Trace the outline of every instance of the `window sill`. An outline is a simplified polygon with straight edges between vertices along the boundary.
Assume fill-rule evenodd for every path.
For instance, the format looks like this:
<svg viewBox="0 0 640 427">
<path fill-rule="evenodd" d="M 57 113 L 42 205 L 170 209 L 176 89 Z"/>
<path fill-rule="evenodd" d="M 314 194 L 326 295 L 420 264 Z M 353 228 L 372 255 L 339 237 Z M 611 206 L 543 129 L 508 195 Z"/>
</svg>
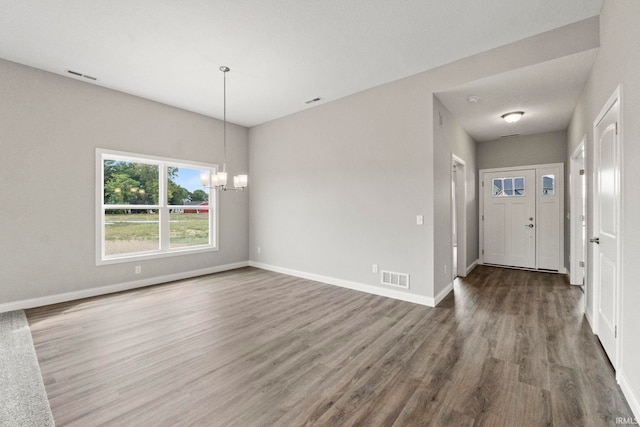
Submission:
<svg viewBox="0 0 640 427">
<path fill-rule="evenodd" d="M 121 256 L 116 256 L 99 259 L 96 260 L 96 266 L 118 264 L 131 262 L 135 262 L 179 256 L 197 254 L 209 252 L 217 252 L 219 248 L 212 246 L 207 246 L 202 248 L 192 249 L 193 248 L 185 249 L 177 249 L 166 252 L 140 252 L 133 254 L 129 254 Z"/>
</svg>

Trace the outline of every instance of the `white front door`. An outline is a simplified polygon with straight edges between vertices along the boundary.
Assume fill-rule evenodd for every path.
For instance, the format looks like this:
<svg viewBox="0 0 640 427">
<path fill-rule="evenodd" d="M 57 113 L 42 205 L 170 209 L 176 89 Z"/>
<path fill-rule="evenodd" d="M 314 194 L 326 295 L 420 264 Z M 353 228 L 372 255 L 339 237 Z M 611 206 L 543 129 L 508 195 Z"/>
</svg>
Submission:
<svg viewBox="0 0 640 427">
<path fill-rule="evenodd" d="M 594 270 L 595 310 L 597 334 L 614 367 L 616 363 L 617 315 L 617 295 L 620 277 L 619 264 L 620 211 L 620 146 L 618 134 L 619 112 L 619 99 L 615 99 L 603 116 L 597 123 L 594 130 L 595 144 L 594 170 L 595 174 L 595 206 L 594 231 L 596 235 L 592 240 L 594 247 Z"/>
<path fill-rule="evenodd" d="M 536 222 L 535 218 L 536 206 L 536 171 L 532 169 L 488 173 L 484 173 L 484 200 L 483 219 L 484 252 L 483 257 L 485 263 L 528 268 L 536 268 Z"/>
</svg>

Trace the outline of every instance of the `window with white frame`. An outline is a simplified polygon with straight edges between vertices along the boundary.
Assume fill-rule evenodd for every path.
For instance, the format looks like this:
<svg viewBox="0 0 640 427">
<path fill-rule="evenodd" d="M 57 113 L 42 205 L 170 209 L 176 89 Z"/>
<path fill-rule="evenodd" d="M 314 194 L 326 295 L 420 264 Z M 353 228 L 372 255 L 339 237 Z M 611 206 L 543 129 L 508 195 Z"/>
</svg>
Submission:
<svg viewBox="0 0 640 427">
<path fill-rule="evenodd" d="M 216 165 L 104 150 L 96 150 L 97 231 L 97 263 L 101 264 L 211 250 L 215 250 L 217 246 L 217 207 L 214 190 L 202 187 L 200 183 L 201 172 L 216 173 Z"/>
</svg>

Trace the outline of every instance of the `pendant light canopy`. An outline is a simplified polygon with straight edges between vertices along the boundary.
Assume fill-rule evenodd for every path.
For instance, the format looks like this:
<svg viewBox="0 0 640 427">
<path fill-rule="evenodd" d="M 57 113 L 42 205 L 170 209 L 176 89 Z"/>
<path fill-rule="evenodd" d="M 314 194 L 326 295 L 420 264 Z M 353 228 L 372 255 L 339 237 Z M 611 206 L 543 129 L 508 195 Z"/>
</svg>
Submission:
<svg viewBox="0 0 640 427">
<path fill-rule="evenodd" d="M 223 161 L 222 170 L 217 172 L 216 174 L 211 174 L 208 172 L 201 173 L 200 178 L 202 185 L 207 188 L 213 188 L 225 191 L 244 191 L 248 183 L 248 175 L 237 175 L 233 177 L 233 187 L 227 187 L 227 181 L 226 160 L 227 154 L 226 131 L 227 127 L 226 116 L 226 73 L 230 71 L 230 68 L 226 66 L 221 66 L 219 70 L 223 72 L 223 149 Z"/>
</svg>

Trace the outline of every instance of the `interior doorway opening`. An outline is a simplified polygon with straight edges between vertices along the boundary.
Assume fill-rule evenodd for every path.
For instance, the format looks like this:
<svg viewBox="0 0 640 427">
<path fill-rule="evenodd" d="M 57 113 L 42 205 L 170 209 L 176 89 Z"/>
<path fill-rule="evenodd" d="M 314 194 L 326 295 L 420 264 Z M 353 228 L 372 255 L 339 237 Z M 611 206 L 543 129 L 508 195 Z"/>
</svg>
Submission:
<svg viewBox="0 0 640 427">
<path fill-rule="evenodd" d="M 466 252 L 467 248 L 466 241 L 466 195 L 467 191 L 466 184 L 466 173 L 465 162 L 459 157 L 452 155 L 451 170 L 451 220 L 452 250 L 452 282 L 457 276 L 464 277 L 467 275 L 467 257 Z"/>
</svg>

